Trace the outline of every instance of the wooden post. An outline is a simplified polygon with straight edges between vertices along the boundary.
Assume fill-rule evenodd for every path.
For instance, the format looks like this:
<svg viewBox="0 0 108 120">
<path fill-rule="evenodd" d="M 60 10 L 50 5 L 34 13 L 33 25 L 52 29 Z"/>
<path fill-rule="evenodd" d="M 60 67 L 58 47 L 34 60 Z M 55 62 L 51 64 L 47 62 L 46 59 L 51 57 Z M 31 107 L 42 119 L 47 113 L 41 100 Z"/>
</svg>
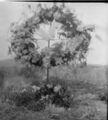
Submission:
<svg viewBox="0 0 108 120">
<path fill-rule="evenodd" d="M 51 67 L 47 66 L 47 83 L 49 83 L 49 78 L 50 68 Z M 50 40 L 48 40 L 48 48 L 50 48 Z"/>
</svg>

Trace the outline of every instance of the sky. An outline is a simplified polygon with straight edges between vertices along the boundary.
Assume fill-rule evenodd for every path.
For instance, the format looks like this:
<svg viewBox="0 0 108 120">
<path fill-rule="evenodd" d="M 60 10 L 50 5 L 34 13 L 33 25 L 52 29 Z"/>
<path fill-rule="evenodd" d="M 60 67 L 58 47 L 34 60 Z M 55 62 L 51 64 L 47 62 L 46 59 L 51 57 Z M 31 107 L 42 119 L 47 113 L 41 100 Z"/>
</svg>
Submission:
<svg viewBox="0 0 108 120">
<path fill-rule="evenodd" d="M 82 20 L 84 24 L 92 24 L 96 26 L 95 32 L 93 35 L 90 46 L 90 50 L 88 53 L 88 55 L 87 60 L 88 64 L 93 64 L 106 65 L 107 63 L 107 57 L 108 59 L 107 52 L 108 42 L 107 38 L 108 26 L 108 4 L 102 3 L 69 3 L 67 4 L 71 10 L 74 10 L 78 17 L 78 18 Z M 0 2 L 0 60 L 2 60 L 7 59 L 12 57 L 8 55 L 8 44 L 9 46 L 8 39 L 8 34 L 10 23 L 19 19 L 21 15 L 24 5 L 28 3 L 22 2 Z M 33 2 L 32 4 L 34 4 Z M 49 4 L 48 2 L 47 4 Z"/>
</svg>

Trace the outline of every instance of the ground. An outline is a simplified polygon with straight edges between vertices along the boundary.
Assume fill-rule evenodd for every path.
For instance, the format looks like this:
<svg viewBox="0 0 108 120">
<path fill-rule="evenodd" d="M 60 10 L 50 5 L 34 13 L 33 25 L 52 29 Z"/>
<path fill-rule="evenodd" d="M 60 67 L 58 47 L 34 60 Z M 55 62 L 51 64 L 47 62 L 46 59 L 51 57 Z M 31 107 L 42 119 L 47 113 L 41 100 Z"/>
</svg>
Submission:
<svg viewBox="0 0 108 120">
<path fill-rule="evenodd" d="M 27 108 L 21 107 L 16 107 L 7 103 L 1 101 L 1 97 L 0 100 L 0 120 L 47 120 L 94 120 L 106 120 L 107 118 L 107 78 L 106 74 L 107 70 L 107 67 L 87 66 L 85 68 L 77 70 L 77 81 L 75 78 L 74 74 L 72 74 L 72 70 L 68 67 L 54 68 L 56 69 L 51 70 L 50 74 L 51 79 L 53 82 L 67 85 L 71 89 L 71 93 L 73 96 L 73 100 L 70 109 L 66 110 L 64 108 L 56 107 L 53 105 L 51 105 L 47 106 L 45 110 L 40 112 L 35 112 L 25 109 Z M 27 78 L 23 76 L 18 73 L 18 70 L 14 70 L 7 68 L 13 72 L 7 74 L 5 72 L 5 77 L 3 83 L 1 81 L 1 85 L 2 83 L 4 91 L 7 87 L 12 85 L 17 87 L 15 88 L 17 88 L 22 85 L 22 86 L 25 84 L 29 84 L 35 80 L 33 77 Z M 54 77 L 56 77 L 56 79 L 54 82 Z M 45 78 L 41 76 L 43 74 L 39 75 L 43 78 Z M 18 67 L 14 68 L 13 67 L 11 68 L 15 69 Z M 36 77 L 39 78 L 39 77 L 40 76 Z"/>
</svg>

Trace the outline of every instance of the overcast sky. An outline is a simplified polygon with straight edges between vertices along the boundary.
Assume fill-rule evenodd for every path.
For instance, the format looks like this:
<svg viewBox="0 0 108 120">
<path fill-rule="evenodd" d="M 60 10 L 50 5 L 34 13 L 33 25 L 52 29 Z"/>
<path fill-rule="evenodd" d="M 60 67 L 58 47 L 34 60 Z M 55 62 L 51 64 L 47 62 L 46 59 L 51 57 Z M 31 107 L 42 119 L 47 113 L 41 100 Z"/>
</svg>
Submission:
<svg viewBox="0 0 108 120">
<path fill-rule="evenodd" d="M 107 38 L 108 26 L 108 4 L 102 3 L 70 3 L 68 4 L 71 9 L 75 9 L 76 14 L 78 14 L 79 19 L 80 19 L 86 24 L 92 24 L 96 25 L 96 34 L 92 39 L 90 46 L 91 50 L 89 52 L 87 59 L 89 64 L 100 64 L 102 65 L 107 64 L 107 50 L 108 42 Z M 27 3 L 21 2 L 0 2 L 0 60 L 6 59 L 9 58 L 8 53 L 8 44 L 7 40 L 8 36 L 7 36 L 9 28 L 10 23 L 18 19 L 21 14 L 21 12 L 23 9 L 24 4 L 28 4 Z M 33 2 L 32 4 L 34 4 Z M 48 2 L 47 4 L 49 4 Z"/>
</svg>

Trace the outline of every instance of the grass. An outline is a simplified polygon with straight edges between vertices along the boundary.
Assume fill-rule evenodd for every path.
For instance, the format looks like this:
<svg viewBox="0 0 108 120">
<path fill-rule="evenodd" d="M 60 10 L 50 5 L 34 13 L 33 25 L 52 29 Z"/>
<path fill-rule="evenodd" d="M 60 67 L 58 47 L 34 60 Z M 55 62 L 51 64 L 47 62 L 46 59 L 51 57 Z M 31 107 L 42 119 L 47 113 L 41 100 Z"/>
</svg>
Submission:
<svg viewBox="0 0 108 120">
<path fill-rule="evenodd" d="M 106 71 L 107 73 L 106 67 L 100 67 L 88 66 L 84 68 L 80 69 L 82 68 L 77 69 L 77 79 L 75 79 L 72 68 L 65 66 L 64 67 L 60 66 L 62 67 L 52 69 L 50 72 L 50 81 L 54 84 L 60 84 L 70 89 L 72 96 L 73 94 L 73 99 L 71 107 L 69 110 L 65 110 L 64 108 L 60 108 L 53 105 L 49 105 L 44 111 L 39 112 L 35 112 L 25 109 L 27 108 L 21 107 L 17 107 L 4 102 L 5 103 L 3 103 L 0 98 L 0 120 L 48 120 L 73 120 L 106 120 L 107 118 L 107 107 L 106 98 L 103 98 L 107 96 L 107 80 Z M 10 85 L 10 87 L 14 86 L 18 90 L 21 86 L 25 86 L 34 82 L 35 84 L 39 84 L 38 82 L 43 78 L 45 74 L 42 73 L 36 78 L 31 77 L 27 78 L 16 73 L 13 73 L 14 70 L 11 70 L 9 75 L 5 76 L 1 79 L 3 87 L 3 90 L 6 90 Z M 40 71 L 35 71 L 39 74 Z M 16 72 L 18 72 L 17 69 Z"/>
</svg>

